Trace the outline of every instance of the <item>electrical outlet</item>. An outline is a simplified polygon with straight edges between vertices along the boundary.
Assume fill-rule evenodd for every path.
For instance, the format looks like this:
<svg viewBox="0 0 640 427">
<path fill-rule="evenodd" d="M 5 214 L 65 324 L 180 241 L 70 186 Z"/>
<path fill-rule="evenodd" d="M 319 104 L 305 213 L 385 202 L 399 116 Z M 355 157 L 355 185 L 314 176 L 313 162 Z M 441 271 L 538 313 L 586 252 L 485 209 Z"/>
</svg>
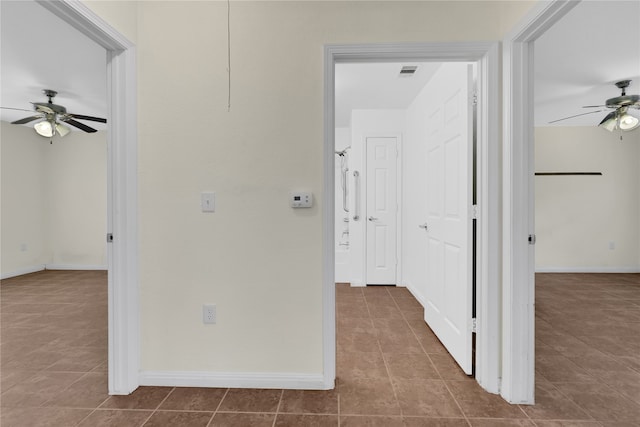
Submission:
<svg viewBox="0 0 640 427">
<path fill-rule="evenodd" d="M 203 305 L 203 323 L 206 324 L 215 324 L 216 322 L 216 305 Z"/>
</svg>

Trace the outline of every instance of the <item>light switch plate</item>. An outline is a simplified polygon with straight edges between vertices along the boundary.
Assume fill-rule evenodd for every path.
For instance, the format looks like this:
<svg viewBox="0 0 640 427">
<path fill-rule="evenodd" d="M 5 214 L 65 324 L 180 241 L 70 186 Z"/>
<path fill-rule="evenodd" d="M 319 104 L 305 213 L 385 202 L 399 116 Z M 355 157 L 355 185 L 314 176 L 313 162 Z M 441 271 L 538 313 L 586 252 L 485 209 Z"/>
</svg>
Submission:
<svg viewBox="0 0 640 427">
<path fill-rule="evenodd" d="M 201 195 L 201 208 L 202 212 L 206 212 L 208 213 L 215 212 L 215 193 L 213 192 L 202 192 Z"/>
</svg>

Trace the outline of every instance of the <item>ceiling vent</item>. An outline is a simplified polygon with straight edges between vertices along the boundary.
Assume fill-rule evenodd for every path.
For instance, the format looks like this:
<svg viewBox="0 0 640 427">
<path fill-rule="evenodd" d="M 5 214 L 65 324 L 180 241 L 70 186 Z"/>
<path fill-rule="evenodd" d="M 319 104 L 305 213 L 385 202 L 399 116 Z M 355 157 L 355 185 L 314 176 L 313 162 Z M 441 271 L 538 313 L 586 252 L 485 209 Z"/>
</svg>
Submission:
<svg viewBox="0 0 640 427">
<path fill-rule="evenodd" d="M 416 71 L 418 67 L 416 66 L 403 66 L 400 71 L 400 76 L 403 77 L 409 77 L 413 75 Z"/>
</svg>

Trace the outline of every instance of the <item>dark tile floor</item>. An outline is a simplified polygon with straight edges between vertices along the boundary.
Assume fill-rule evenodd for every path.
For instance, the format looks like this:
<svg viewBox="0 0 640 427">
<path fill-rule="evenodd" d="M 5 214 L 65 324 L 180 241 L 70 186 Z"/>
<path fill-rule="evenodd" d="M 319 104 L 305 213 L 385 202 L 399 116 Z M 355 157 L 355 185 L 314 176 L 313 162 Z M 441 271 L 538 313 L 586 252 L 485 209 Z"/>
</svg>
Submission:
<svg viewBox="0 0 640 427">
<path fill-rule="evenodd" d="M 106 356 L 107 335 L 106 276 L 104 272 L 48 271 L 5 280 L 1 282 L 0 389 L 1 427 L 74 426 L 345 426 L 446 426 L 538 426 L 543 427 L 604 426 L 617 427 L 640 426 L 640 275 L 541 274 L 537 276 L 537 404 L 533 406 L 509 405 L 500 398 L 482 391 L 474 381 L 463 374 L 422 320 L 422 308 L 405 289 L 389 287 L 352 288 L 342 284 L 337 285 L 338 387 L 331 391 L 265 390 L 142 387 L 129 396 L 107 396 Z"/>
</svg>

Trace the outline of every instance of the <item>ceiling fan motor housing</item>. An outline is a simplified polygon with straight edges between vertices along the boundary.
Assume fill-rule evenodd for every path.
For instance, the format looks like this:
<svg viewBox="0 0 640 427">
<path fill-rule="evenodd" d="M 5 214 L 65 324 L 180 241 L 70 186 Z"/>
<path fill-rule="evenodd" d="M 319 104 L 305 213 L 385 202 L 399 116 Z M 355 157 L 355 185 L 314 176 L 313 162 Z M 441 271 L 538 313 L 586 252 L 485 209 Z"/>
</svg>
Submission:
<svg viewBox="0 0 640 427">
<path fill-rule="evenodd" d="M 606 102 L 606 106 L 610 108 L 616 108 L 625 106 L 629 106 L 640 103 L 640 95 L 625 95 L 617 97 L 608 99 Z"/>
</svg>

